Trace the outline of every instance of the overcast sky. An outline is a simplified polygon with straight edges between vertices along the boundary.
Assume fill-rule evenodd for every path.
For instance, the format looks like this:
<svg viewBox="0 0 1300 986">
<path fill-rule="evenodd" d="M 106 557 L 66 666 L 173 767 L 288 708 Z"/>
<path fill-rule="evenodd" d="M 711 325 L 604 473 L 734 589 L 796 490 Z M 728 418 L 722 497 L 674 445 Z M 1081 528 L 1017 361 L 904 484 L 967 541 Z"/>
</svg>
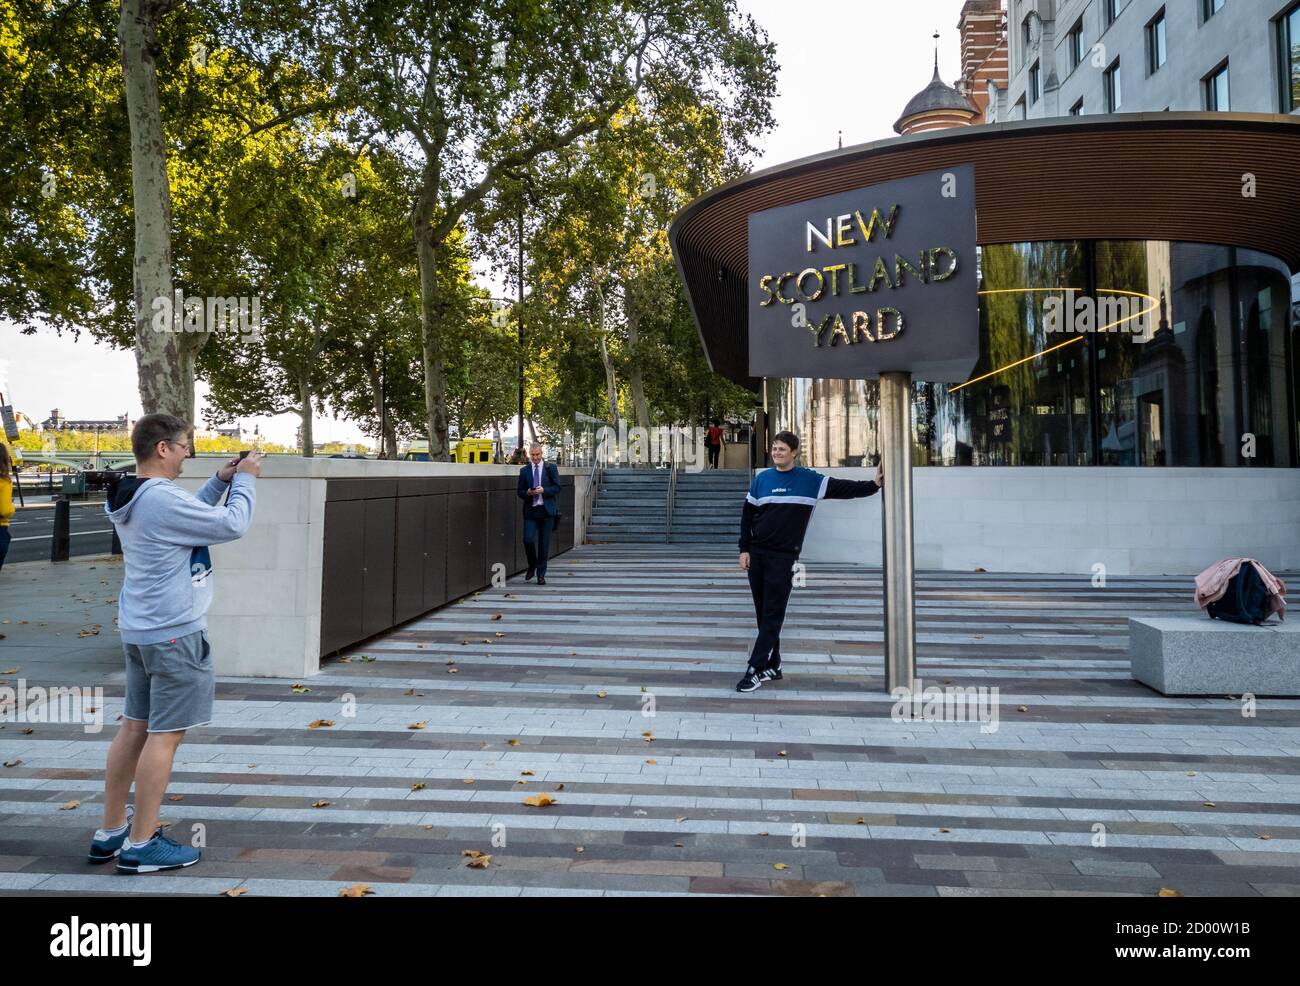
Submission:
<svg viewBox="0 0 1300 986">
<path fill-rule="evenodd" d="M 763 138 L 756 168 L 774 165 L 834 148 L 841 130 L 845 146 L 893 136 L 892 125 L 908 99 L 928 83 L 933 70 L 934 30 L 938 29 L 940 75 L 950 84 L 960 69 L 960 44 L 956 26 L 962 0 L 914 0 L 902 4 L 869 0 L 740 0 L 740 7 L 756 18 L 777 46 L 780 91 L 774 105 L 775 130 Z M 133 353 L 98 344 L 85 335 L 78 341 L 45 332 L 25 337 L 14 325 L 0 321 L 0 390 L 14 407 L 40 421 L 56 406 L 69 418 L 107 419 L 127 412 L 133 419 L 141 415 Z M 285 415 L 274 418 L 240 420 L 250 431 L 255 423 L 269 441 L 293 445 L 299 418 Z M 319 416 L 315 420 L 315 441 L 365 441 L 356 425 Z M 206 387 L 199 385 L 200 414 Z"/>
</svg>

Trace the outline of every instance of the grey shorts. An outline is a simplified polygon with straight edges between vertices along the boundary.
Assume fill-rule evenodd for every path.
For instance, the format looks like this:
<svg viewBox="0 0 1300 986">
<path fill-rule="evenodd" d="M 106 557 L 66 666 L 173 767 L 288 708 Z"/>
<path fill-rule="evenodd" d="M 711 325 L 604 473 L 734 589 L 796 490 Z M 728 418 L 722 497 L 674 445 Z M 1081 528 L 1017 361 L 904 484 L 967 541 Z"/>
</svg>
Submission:
<svg viewBox="0 0 1300 986">
<path fill-rule="evenodd" d="M 207 631 L 202 630 L 168 641 L 151 644 L 123 644 L 126 661 L 126 680 L 124 718 L 148 722 L 147 732 L 175 732 L 210 723 L 213 711 L 215 680 Z"/>
</svg>

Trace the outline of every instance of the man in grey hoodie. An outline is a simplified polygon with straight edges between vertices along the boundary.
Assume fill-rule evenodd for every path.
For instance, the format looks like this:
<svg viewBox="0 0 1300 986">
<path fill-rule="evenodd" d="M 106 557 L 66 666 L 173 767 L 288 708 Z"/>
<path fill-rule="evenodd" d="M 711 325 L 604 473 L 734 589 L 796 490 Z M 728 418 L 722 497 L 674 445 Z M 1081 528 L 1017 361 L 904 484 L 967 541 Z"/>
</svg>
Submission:
<svg viewBox="0 0 1300 986">
<path fill-rule="evenodd" d="M 132 430 L 132 447 L 137 463 L 136 476 L 124 479 L 113 489 L 105 508 L 122 544 L 125 573 L 119 600 L 119 627 L 126 660 L 125 704 L 122 722 L 107 755 L 103 828 L 95 833 L 88 859 L 98 864 L 116 858 L 119 872 L 142 873 L 181 868 L 198 862 L 200 851 L 167 839 L 159 825 L 160 804 L 169 780 L 175 753 L 187 730 L 212 720 L 214 675 L 205 619 L 212 595 L 212 569 L 208 545 L 236 540 L 246 532 L 253 515 L 255 480 L 260 473 L 260 453 L 228 461 L 193 496 L 175 483 L 193 450 L 191 425 L 179 418 L 161 413 L 143 416 Z M 125 803 L 134 779 L 136 799 L 133 813 Z"/>
</svg>

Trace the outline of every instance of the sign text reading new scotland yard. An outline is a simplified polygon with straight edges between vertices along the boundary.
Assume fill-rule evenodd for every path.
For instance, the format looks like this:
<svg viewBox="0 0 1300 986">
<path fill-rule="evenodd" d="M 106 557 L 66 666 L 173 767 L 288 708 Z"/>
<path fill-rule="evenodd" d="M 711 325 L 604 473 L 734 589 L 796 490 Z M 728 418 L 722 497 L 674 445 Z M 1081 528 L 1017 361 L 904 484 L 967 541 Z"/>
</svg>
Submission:
<svg viewBox="0 0 1300 986">
<path fill-rule="evenodd" d="M 974 166 L 962 165 L 750 214 L 749 221 L 749 372 L 755 376 L 834 378 L 870 378 L 888 371 L 910 371 L 915 378 L 938 382 L 966 380 L 978 356 L 978 307 L 975 259 Z"/>
</svg>

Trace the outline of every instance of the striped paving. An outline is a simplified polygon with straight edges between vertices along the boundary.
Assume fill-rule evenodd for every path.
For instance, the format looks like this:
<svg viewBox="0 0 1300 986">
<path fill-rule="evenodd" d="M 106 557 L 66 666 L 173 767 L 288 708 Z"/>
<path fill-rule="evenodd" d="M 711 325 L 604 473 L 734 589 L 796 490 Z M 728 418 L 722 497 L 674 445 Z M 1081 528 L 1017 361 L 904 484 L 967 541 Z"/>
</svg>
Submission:
<svg viewBox="0 0 1300 986">
<path fill-rule="evenodd" d="M 1188 611 L 1189 578 L 1121 578 L 1095 589 L 1086 577 L 940 573 L 918 575 L 918 663 L 923 685 L 994 689 L 985 722 L 899 716 L 882 686 L 879 570 L 842 564 L 807 563 L 806 584 L 794 590 L 782 644 L 787 679 L 746 696 L 733 692 L 755 630 L 747 585 L 730 549 L 706 545 L 583 545 L 553 562 L 544 587 L 517 578 L 432 613 L 329 663 L 296 694 L 285 681 L 222 676 L 214 725 L 194 731 L 180 750 L 164 814 L 174 833 L 206 839 L 203 863 L 180 874 L 121 878 L 83 863 L 88 833 L 98 822 L 104 757 L 121 704 L 120 674 L 105 682 L 103 732 L 65 724 L 0 729 L 0 778 L 0 894 L 215 894 L 239 885 L 251 895 L 330 896 L 359 881 L 383 896 L 709 894 L 788 895 L 1155 895 L 1163 886 L 1190 895 L 1291 895 L 1300 890 L 1300 701 L 1263 698 L 1244 714 L 1240 697 L 1165 698 L 1132 681 L 1128 673 L 1126 616 Z M 493 856 L 485 870 L 466 866 L 470 849 Z M 555 803 L 532 808 L 523 799 L 545 792 Z"/>
</svg>

